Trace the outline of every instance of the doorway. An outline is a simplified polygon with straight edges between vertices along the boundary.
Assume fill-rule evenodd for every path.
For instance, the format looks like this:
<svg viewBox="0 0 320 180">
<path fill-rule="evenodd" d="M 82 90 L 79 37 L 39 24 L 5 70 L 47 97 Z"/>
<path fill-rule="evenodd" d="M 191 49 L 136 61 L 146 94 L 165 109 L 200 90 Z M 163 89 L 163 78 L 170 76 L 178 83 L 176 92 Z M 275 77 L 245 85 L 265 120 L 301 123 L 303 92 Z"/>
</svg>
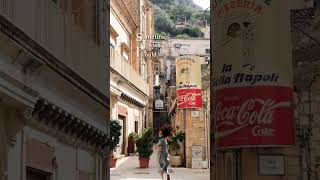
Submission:
<svg viewBox="0 0 320 180">
<path fill-rule="evenodd" d="M 120 140 L 116 150 L 116 152 L 118 155 L 121 154 L 125 154 L 125 145 L 126 129 L 126 117 L 122 116 L 119 115 L 118 118 L 120 124 L 122 128 L 121 131 Z"/>
</svg>

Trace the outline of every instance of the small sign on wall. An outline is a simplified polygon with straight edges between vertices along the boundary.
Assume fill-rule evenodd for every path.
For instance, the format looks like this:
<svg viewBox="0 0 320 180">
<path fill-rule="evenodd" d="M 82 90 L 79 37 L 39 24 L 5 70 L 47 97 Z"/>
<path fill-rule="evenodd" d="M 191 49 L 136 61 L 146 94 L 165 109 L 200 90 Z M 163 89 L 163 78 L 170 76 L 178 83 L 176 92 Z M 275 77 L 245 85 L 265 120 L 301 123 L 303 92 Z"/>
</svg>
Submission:
<svg viewBox="0 0 320 180">
<path fill-rule="evenodd" d="M 191 117 L 199 117 L 200 114 L 199 111 L 195 110 L 193 111 L 191 111 Z"/>
<path fill-rule="evenodd" d="M 285 174 L 285 160 L 283 155 L 258 155 L 258 162 L 259 166 L 258 167 L 258 171 L 260 176 L 284 176 Z"/>
<path fill-rule="evenodd" d="M 202 167 L 202 162 L 203 164 L 202 160 L 203 152 L 203 147 L 198 145 L 193 145 L 192 148 L 192 168 L 195 169 L 201 169 Z"/>
<path fill-rule="evenodd" d="M 164 108 L 164 104 L 163 100 L 159 99 L 155 100 L 155 109 L 160 110 Z"/>
</svg>

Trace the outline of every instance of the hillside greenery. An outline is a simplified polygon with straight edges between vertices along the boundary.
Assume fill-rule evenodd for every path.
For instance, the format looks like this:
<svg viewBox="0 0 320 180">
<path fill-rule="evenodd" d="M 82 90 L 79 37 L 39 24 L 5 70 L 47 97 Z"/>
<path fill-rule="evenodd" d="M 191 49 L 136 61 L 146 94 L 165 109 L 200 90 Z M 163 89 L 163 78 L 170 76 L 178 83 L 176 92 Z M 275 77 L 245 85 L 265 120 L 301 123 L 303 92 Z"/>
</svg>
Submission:
<svg viewBox="0 0 320 180">
<path fill-rule="evenodd" d="M 202 23 L 204 15 L 208 23 L 210 20 L 210 13 L 208 12 L 204 14 L 204 10 L 200 10 L 184 4 L 179 4 L 174 0 L 150 0 L 154 4 L 155 14 L 155 27 L 156 33 L 164 34 L 168 34 L 172 37 L 181 38 L 185 39 L 191 37 L 202 37 L 203 35 L 200 28 L 196 23 L 201 21 Z M 175 25 L 178 22 L 186 22 L 190 25 L 181 29 L 177 29 Z"/>
</svg>

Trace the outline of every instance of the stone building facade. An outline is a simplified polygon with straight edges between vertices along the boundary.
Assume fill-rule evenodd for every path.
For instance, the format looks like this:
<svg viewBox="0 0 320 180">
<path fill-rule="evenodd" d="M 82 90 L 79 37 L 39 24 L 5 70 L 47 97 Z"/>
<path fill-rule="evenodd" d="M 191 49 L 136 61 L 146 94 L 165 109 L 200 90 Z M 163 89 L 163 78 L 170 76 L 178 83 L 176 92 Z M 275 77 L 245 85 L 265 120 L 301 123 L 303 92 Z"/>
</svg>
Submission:
<svg viewBox="0 0 320 180">
<path fill-rule="evenodd" d="M 40 1 L 0 0 L 0 116 L 0 179 L 7 180 L 55 179 L 59 180 L 82 179 L 107 179 L 108 169 L 107 151 L 108 137 L 108 127 L 106 119 L 109 98 L 107 93 L 108 63 L 104 60 L 108 57 L 105 48 L 106 23 L 100 23 L 106 21 L 106 2 L 102 0 L 96 1 L 57 1 L 46 0 Z"/>
<path fill-rule="evenodd" d="M 167 59 L 166 66 L 167 75 L 169 80 L 167 86 L 173 88 L 168 88 L 167 94 L 169 98 L 167 102 L 169 111 L 169 118 L 172 124 L 177 130 L 181 130 L 186 133 L 185 140 L 185 148 L 183 149 L 185 157 L 185 164 L 187 168 L 208 168 L 209 154 L 209 146 L 210 122 L 209 124 L 210 116 L 209 108 L 210 106 L 210 99 L 209 101 L 210 93 L 210 70 L 209 66 L 210 58 L 210 39 L 170 39 L 168 42 L 166 54 L 167 54 L 166 59 Z M 176 108 L 176 94 L 174 93 L 175 89 L 175 58 L 181 55 L 194 55 L 202 57 L 201 68 L 202 86 L 203 108 L 199 109 L 190 109 L 184 110 Z M 202 150 L 202 162 L 192 161 L 192 148 L 196 146 L 201 146 Z"/>
<path fill-rule="evenodd" d="M 139 41 L 138 35 L 152 30 L 152 25 L 147 26 L 147 20 L 153 18 L 153 12 L 148 1 L 125 1 L 127 0 L 115 1 L 111 0 L 110 17 L 110 63 L 111 67 L 110 76 L 111 74 L 110 82 L 111 102 L 110 114 L 111 118 L 119 120 L 122 126 L 122 135 L 118 146 L 116 152 L 117 155 L 128 155 L 134 153 L 134 149 L 128 149 L 128 143 L 130 133 L 140 133 L 149 124 L 150 114 L 149 110 L 150 102 L 150 82 L 147 81 L 147 62 L 141 52 L 146 41 Z"/>
<path fill-rule="evenodd" d="M 146 108 L 146 114 L 147 114 L 146 118 L 145 127 L 152 127 L 153 119 L 153 103 L 154 101 L 153 96 L 154 74 L 153 63 L 157 58 L 157 56 L 153 56 L 154 46 L 153 47 L 154 40 L 146 37 L 151 37 L 155 34 L 154 23 L 154 10 L 153 5 L 150 0 L 139 0 L 138 3 L 140 8 L 132 12 L 139 18 L 140 25 L 139 26 L 139 38 L 138 39 L 142 37 L 142 41 L 138 40 L 139 44 L 138 53 L 139 51 L 139 58 L 137 62 L 139 66 L 139 72 L 143 78 L 148 83 L 149 97 L 148 104 Z M 131 8 L 137 5 L 128 0 Z"/>
</svg>

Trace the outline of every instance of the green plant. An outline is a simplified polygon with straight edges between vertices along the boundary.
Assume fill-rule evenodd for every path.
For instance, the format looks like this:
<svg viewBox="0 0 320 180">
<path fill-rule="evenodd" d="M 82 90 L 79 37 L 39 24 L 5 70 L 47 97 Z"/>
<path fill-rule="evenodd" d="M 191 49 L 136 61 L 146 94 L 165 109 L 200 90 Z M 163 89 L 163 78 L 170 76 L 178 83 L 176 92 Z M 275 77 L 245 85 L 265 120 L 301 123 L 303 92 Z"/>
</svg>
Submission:
<svg viewBox="0 0 320 180">
<path fill-rule="evenodd" d="M 181 131 L 177 132 L 172 138 L 170 143 L 169 141 L 169 144 L 170 152 L 174 154 L 171 155 L 178 156 L 180 154 L 181 144 L 185 137 L 185 133 L 184 133 Z"/>
<path fill-rule="evenodd" d="M 178 35 L 174 38 L 181 39 L 188 39 L 191 37 L 186 34 L 180 34 Z"/>
<path fill-rule="evenodd" d="M 176 5 L 171 11 L 171 13 L 174 17 L 175 19 L 173 20 L 178 21 L 184 21 L 186 17 L 186 20 L 191 20 L 193 15 L 194 10 L 189 6 L 183 5 Z"/>
<path fill-rule="evenodd" d="M 137 147 L 137 151 L 139 154 L 139 158 L 149 158 L 153 152 L 153 129 L 149 128 L 146 128 L 142 133 L 135 137 L 135 142 Z"/>
<path fill-rule="evenodd" d="M 175 25 L 171 18 L 169 14 L 168 14 L 160 8 L 156 8 L 155 11 L 155 28 L 158 33 L 163 32 L 171 33 L 174 30 L 175 26 Z"/>
<path fill-rule="evenodd" d="M 129 137 L 133 137 L 134 139 L 139 135 L 137 133 L 133 132 L 132 131 L 129 135 Z"/>
<path fill-rule="evenodd" d="M 111 120 L 110 123 L 110 154 L 111 156 L 113 152 L 117 146 L 120 141 L 121 132 L 122 126 L 121 126 L 119 121 L 117 120 Z"/>
</svg>

